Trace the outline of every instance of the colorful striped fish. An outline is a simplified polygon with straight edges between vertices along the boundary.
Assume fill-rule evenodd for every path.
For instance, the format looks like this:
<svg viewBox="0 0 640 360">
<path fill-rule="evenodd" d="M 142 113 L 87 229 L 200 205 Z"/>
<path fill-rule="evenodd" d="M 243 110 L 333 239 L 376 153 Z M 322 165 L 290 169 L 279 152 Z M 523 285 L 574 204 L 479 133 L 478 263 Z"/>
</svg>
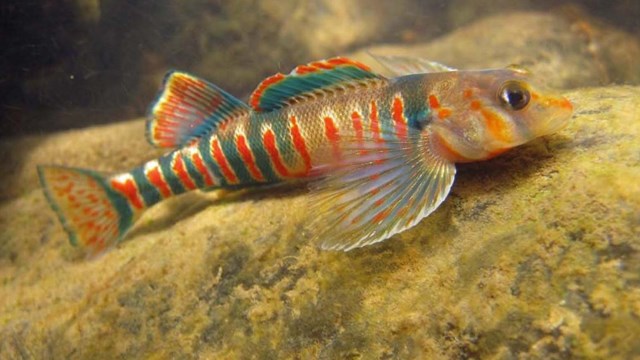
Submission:
<svg viewBox="0 0 640 360">
<path fill-rule="evenodd" d="M 458 71 L 427 60 L 376 56 L 379 61 L 399 77 L 389 79 L 375 73 L 359 62 L 339 57 L 298 66 L 288 76 L 279 73 L 264 80 L 251 95 L 248 105 L 212 84 L 182 72 L 168 72 L 159 95 L 150 108 L 146 135 L 151 144 L 174 150 L 133 170 L 109 176 L 82 169 L 54 166 L 39 166 L 38 171 L 46 195 L 72 242 L 95 255 L 119 241 L 144 210 L 166 198 L 196 189 L 234 188 L 303 180 L 310 183 L 313 215 L 312 229 L 324 249 L 348 250 L 378 242 L 413 226 L 436 209 L 450 192 L 456 170 L 454 163 L 485 160 L 537 137 L 555 132 L 567 123 L 572 113 L 572 103 L 533 84 L 528 72 L 515 68 L 475 71 Z"/>
</svg>

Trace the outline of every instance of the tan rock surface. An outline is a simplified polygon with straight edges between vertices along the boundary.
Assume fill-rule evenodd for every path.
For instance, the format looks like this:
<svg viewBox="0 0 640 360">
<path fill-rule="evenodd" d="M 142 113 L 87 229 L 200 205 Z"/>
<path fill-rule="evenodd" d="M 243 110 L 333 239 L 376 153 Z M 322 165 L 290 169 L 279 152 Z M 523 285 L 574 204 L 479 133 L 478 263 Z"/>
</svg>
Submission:
<svg viewBox="0 0 640 360">
<path fill-rule="evenodd" d="M 258 192 L 240 194 L 194 193 L 171 200 L 153 208 L 120 246 L 95 261 L 85 261 L 73 251 L 40 190 L 26 186 L 19 197 L 1 203 L 0 215 L 0 357 L 106 358 L 123 357 L 296 358 L 384 358 L 529 357 L 537 358 L 572 357 L 627 358 L 640 355 L 640 172 L 640 87 L 617 87 L 577 90 L 568 94 L 576 106 L 576 115 L 568 127 L 559 133 L 518 148 L 492 161 L 461 166 L 451 195 L 437 212 L 414 228 L 381 244 L 348 253 L 322 252 L 307 241 L 310 231 L 304 229 L 306 196 L 303 190 Z M 65 163 L 119 169 L 134 160 L 121 157 L 144 140 L 124 142 L 143 126 L 136 122 L 25 140 L 41 144 L 30 154 L 32 161 L 58 161 L 61 153 Z M 54 142 L 76 144 L 54 152 Z M 23 171 L 36 175 L 28 160 Z M 85 145 L 103 144 L 103 153 Z"/>
</svg>

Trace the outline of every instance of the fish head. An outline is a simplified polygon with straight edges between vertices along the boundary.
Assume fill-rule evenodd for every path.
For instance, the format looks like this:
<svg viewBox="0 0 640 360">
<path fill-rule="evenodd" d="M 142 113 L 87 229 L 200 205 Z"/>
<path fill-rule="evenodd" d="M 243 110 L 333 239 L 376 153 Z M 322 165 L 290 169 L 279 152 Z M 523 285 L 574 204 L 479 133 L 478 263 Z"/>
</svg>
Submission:
<svg viewBox="0 0 640 360">
<path fill-rule="evenodd" d="M 457 162 L 484 160 L 495 156 L 509 149 L 530 141 L 538 137 L 554 133 L 566 126 L 573 112 L 573 106 L 569 100 L 537 83 L 534 77 L 527 71 L 513 67 L 507 69 L 457 72 L 454 84 L 448 90 L 448 104 L 453 109 L 448 119 L 437 119 L 433 122 L 435 131 L 440 137 L 441 142 L 448 150 L 448 157 Z"/>
</svg>

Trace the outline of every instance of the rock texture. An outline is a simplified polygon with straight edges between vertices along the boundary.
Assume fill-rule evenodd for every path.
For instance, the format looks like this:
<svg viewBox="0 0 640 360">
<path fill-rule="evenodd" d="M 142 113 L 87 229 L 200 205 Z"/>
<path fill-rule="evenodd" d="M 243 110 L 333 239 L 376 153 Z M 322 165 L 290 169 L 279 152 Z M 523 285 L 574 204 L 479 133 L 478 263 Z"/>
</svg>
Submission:
<svg viewBox="0 0 640 360">
<path fill-rule="evenodd" d="M 197 356 L 212 358 L 409 358 L 510 357 L 557 358 L 568 356 L 595 358 L 627 358 L 640 355 L 640 181 L 640 129 L 636 122 L 640 109 L 640 87 L 578 89 L 568 94 L 578 109 L 573 120 L 564 131 L 514 150 L 492 161 L 462 166 L 450 197 L 437 212 L 414 228 L 379 245 L 347 253 L 323 252 L 308 242 L 305 190 L 233 193 L 188 194 L 152 208 L 120 246 L 95 261 L 84 261 L 71 247 L 39 189 L 27 190 L 21 195 L 0 205 L 0 357 L 100 358 L 149 356 L 179 358 Z M 81 141 L 95 142 L 90 133 L 114 139 L 126 129 L 142 128 L 142 121 L 39 138 L 42 150 L 59 138 L 80 146 L 63 150 L 66 163 L 100 164 L 105 153 L 84 150 Z M 124 154 L 133 144 L 113 141 L 107 155 Z M 25 169 L 34 176 L 32 164 Z"/>
</svg>

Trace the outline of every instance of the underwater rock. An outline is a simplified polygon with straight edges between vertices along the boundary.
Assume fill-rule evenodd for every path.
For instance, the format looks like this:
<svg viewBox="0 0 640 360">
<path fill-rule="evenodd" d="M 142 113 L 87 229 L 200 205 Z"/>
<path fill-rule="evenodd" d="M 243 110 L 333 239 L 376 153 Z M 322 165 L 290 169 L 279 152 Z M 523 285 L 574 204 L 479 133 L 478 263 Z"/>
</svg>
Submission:
<svg viewBox="0 0 640 360">
<path fill-rule="evenodd" d="M 640 126 L 636 123 L 640 109 L 640 87 L 600 87 L 567 92 L 577 111 L 569 126 L 557 134 L 534 141 L 490 161 L 460 166 L 451 195 L 436 212 L 413 228 L 377 245 L 345 253 L 320 251 L 308 239 L 305 189 L 260 191 L 191 193 L 163 202 L 148 212 L 121 245 L 96 260 L 86 261 L 74 251 L 40 189 L 25 185 L 0 205 L 0 358 L 186 358 L 197 356 L 204 358 L 559 358 L 631 358 L 640 354 Z M 34 162 L 62 162 L 69 165 L 98 167 L 103 170 L 122 169 L 153 155 L 144 144 L 142 121 L 25 139 L 34 149 L 16 139 L 16 151 L 25 151 L 23 173 L 35 182 Z"/>
<path fill-rule="evenodd" d="M 584 86 L 594 86 L 611 83 L 640 84 L 640 39 L 616 28 L 602 24 L 574 9 L 568 13 L 517 12 L 505 13 L 481 19 L 425 44 L 407 45 L 389 45 L 373 46 L 352 55 L 357 60 L 370 62 L 368 52 L 383 55 L 399 55 L 425 58 L 463 69 L 494 68 L 501 68 L 513 63 L 524 66 L 556 88 L 572 88 Z"/>
</svg>

